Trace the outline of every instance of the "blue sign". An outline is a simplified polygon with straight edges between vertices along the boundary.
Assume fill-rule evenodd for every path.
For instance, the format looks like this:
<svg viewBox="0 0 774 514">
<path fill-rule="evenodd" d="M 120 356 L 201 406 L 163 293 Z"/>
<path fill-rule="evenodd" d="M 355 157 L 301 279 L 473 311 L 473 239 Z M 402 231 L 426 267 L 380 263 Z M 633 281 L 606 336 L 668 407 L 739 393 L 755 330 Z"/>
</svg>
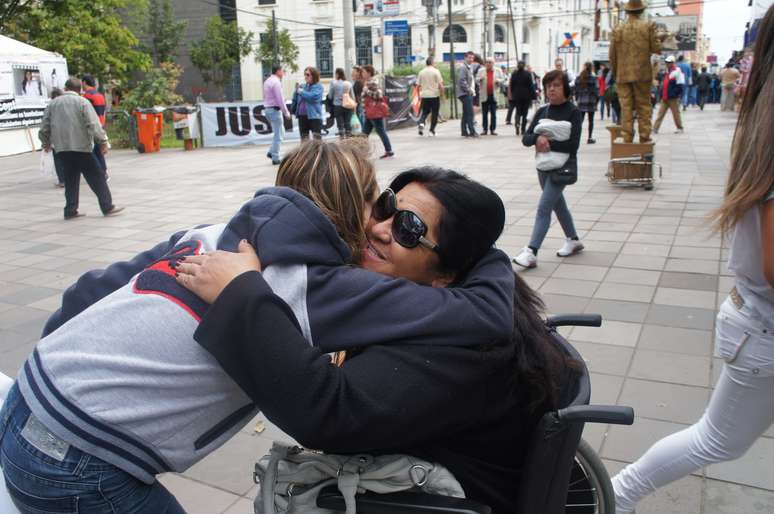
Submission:
<svg viewBox="0 0 774 514">
<path fill-rule="evenodd" d="M 409 32 L 409 26 L 407 20 L 389 20 L 385 22 L 385 35 L 393 35 L 404 34 Z"/>
</svg>

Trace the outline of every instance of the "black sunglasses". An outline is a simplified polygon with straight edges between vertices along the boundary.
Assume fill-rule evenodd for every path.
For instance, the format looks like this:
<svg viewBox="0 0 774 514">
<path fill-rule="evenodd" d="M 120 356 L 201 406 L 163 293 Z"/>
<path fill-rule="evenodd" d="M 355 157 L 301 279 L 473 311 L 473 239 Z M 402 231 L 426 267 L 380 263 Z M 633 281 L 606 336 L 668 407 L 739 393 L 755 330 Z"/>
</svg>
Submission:
<svg viewBox="0 0 774 514">
<path fill-rule="evenodd" d="M 437 244 L 433 243 L 424 237 L 429 229 L 422 219 L 414 212 L 407 210 L 399 210 L 397 207 L 397 201 L 395 193 L 388 187 L 378 198 L 375 203 L 372 210 L 372 217 L 377 221 L 383 221 L 394 216 L 391 232 L 394 240 L 403 247 L 410 248 L 414 248 L 421 245 L 433 251 L 438 252 L 439 248 Z"/>
</svg>

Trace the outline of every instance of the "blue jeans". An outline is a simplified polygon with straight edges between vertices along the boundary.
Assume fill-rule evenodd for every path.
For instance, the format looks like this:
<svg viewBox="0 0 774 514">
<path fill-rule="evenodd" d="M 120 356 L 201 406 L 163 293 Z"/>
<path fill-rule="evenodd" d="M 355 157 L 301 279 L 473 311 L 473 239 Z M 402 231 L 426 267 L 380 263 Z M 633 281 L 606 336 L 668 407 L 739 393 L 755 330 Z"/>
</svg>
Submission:
<svg viewBox="0 0 774 514">
<path fill-rule="evenodd" d="M 269 120 L 272 128 L 273 138 L 270 150 L 272 161 L 280 161 L 280 146 L 283 138 L 284 126 L 283 116 L 281 111 L 273 108 L 266 108 L 265 113 L 266 118 Z"/>
<path fill-rule="evenodd" d="M 476 133 L 474 123 L 473 96 L 469 95 L 464 95 L 459 98 L 462 103 L 463 111 L 461 121 L 461 134 L 464 136 L 469 135 L 473 135 Z"/>
<path fill-rule="evenodd" d="M 370 135 L 371 131 L 375 129 L 381 140 L 384 146 L 386 153 L 392 153 L 392 149 L 391 144 L 386 132 L 385 126 L 385 122 L 383 118 L 376 119 L 366 119 L 363 128 L 363 132 L 366 136 Z"/>
<path fill-rule="evenodd" d="M 19 510 L 24 514 L 72 513 L 87 514 L 141 513 L 146 514 L 185 514 L 184 510 L 171 493 L 157 481 L 151 484 L 144 483 L 116 467 L 65 443 L 42 426 L 32 414 L 15 384 L 11 389 L 0 413 L 0 460 L 9 494 Z"/>
<path fill-rule="evenodd" d="M 564 185 L 558 185 L 553 183 L 548 173 L 538 171 L 538 177 L 542 191 L 537 210 L 535 222 L 529 246 L 535 249 L 539 249 L 549 229 L 552 211 L 556 213 L 557 218 L 567 238 L 572 238 L 577 237 L 576 231 L 572 217 L 565 200 L 563 194 Z"/>
</svg>

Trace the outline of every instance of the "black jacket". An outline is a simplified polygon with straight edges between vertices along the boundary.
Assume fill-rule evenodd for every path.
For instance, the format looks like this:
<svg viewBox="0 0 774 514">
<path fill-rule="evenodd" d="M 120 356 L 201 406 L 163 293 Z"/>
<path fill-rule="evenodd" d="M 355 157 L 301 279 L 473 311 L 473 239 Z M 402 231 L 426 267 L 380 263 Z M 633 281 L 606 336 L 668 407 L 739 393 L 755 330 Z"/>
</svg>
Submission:
<svg viewBox="0 0 774 514">
<path fill-rule="evenodd" d="M 525 70 L 516 70 L 511 75 L 510 80 L 511 98 L 514 103 L 526 103 L 530 102 L 536 98 L 536 88 L 531 74 Z"/>
<path fill-rule="evenodd" d="M 457 477 L 468 497 L 487 503 L 502 514 L 512 511 L 529 434 L 535 426 L 537 415 L 530 415 L 526 408 L 527 400 L 516 385 L 514 375 L 514 342 L 504 342 L 488 348 L 444 346 L 440 340 L 431 345 L 372 345 L 349 357 L 341 368 L 331 364 L 330 357 L 306 343 L 288 306 L 269 289 L 259 272 L 247 272 L 233 280 L 207 312 L 195 334 L 196 340 L 211 352 L 229 374 L 248 376 L 248 382 L 240 384 L 270 420 L 305 447 L 336 453 L 406 453 L 442 463 Z"/>
</svg>

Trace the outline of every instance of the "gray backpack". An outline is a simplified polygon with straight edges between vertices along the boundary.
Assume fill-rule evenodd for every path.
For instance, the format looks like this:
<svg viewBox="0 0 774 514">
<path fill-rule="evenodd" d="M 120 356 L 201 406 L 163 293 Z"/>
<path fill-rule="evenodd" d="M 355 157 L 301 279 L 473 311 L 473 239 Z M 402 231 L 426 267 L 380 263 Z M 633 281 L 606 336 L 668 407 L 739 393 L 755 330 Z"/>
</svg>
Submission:
<svg viewBox="0 0 774 514">
<path fill-rule="evenodd" d="M 374 456 L 365 454 L 351 455 L 331 455 L 275 442 L 269 454 L 260 459 L 255 466 L 254 480 L 259 484 L 259 491 L 254 504 L 256 514 L 334 514 L 330 510 L 317 508 L 316 499 L 321 489 L 336 484 L 346 501 L 346 514 L 355 514 L 355 494 L 367 491 L 379 493 L 389 493 L 413 489 L 428 493 L 464 498 L 464 493 L 459 483 L 447 469 L 442 466 L 406 455 L 390 455 Z"/>
</svg>

